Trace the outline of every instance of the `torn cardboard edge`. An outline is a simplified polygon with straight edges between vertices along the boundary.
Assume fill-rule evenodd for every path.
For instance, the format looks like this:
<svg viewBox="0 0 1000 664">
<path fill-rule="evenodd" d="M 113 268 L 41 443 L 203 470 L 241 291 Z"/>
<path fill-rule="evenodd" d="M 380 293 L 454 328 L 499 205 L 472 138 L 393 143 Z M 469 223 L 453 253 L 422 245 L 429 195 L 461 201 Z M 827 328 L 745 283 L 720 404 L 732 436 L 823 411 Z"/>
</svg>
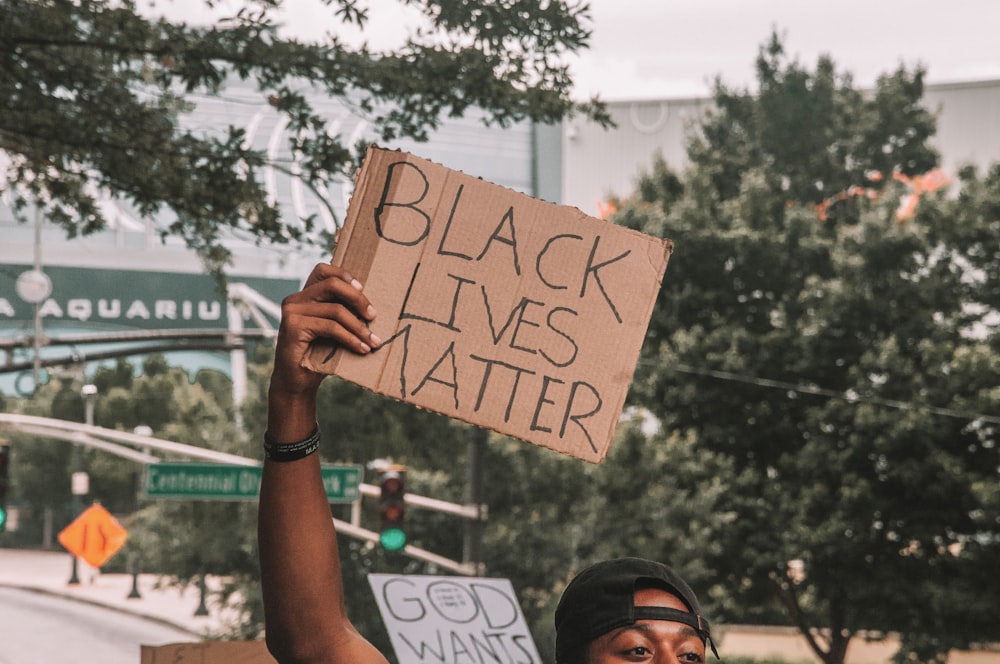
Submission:
<svg viewBox="0 0 1000 664">
<path fill-rule="evenodd" d="M 339 350 L 329 341 L 315 341 L 302 363 L 311 370 L 338 376 L 377 393 L 594 463 L 605 458 L 618 422 L 673 245 L 670 240 L 655 238 L 587 215 L 575 208 L 545 202 L 401 151 L 371 147 L 355 181 L 355 188 L 332 260 L 360 280 L 379 314 L 370 327 L 384 341 L 381 349 L 365 356 Z"/>
<path fill-rule="evenodd" d="M 156 646 L 142 645 L 140 649 L 140 664 L 277 664 L 276 660 L 269 653 L 264 641 L 203 641 L 205 642 L 177 643 Z"/>
</svg>

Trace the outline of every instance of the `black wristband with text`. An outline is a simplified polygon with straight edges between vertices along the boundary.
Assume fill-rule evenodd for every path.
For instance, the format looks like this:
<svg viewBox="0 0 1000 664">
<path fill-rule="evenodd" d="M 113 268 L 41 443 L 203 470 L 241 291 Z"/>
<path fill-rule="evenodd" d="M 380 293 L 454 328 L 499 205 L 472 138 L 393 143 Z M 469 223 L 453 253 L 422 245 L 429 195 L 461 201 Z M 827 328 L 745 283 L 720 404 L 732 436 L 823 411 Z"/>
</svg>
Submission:
<svg viewBox="0 0 1000 664">
<path fill-rule="evenodd" d="M 316 452 L 319 448 L 320 436 L 318 424 L 309 436 L 303 440 L 287 443 L 279 443 L 271 438 L 267 431 L 264 435 L 264 447 L 265 455 L 268 460 L 279 462 L 286 462 L 295 461 L 306 457 Z"/>
</svg>

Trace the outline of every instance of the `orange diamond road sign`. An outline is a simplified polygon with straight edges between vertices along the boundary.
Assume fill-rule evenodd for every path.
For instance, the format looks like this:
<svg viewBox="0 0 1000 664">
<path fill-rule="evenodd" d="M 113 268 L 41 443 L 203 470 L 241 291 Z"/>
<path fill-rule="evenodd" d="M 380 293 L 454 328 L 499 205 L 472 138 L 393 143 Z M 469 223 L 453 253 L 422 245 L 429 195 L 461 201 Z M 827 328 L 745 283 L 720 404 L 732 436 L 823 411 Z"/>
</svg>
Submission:
<svg viewBox="0 0 1000 664">
<path fill-rule="evenodd" d="M 58 535 L 58 540 L 66 550 L 83 560 L 93 567 L 100 567 L 123 546 L 127 538 L 127 530 L 104 508 L 97 503 L 87 509 Z"/>
</svg>

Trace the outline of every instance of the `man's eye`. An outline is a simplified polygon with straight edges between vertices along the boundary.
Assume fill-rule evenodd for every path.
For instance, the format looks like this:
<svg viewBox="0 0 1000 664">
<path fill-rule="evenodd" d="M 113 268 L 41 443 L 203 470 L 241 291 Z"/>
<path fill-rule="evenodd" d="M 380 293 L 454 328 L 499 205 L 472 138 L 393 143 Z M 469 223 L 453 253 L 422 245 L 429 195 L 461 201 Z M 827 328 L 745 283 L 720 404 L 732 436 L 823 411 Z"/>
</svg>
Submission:
<svg viewBox="0 0 1000 664">
<path fill-rule="evenodd" d="M 690 652 L 688 653 L 683 653 L 680 657 L 681 661 L 692 664 L 700 664 L 705 661 L 701 654 L 696 652 Z"/>
<path fill-rule="evenodd" d="M 648 660 L 652 655 L 652 651 L 648 648 L 644 646 L 635 646 L 622 651 L 621 654 L 622 661 L 637 662 L 643 662 Z"/>
</svg>

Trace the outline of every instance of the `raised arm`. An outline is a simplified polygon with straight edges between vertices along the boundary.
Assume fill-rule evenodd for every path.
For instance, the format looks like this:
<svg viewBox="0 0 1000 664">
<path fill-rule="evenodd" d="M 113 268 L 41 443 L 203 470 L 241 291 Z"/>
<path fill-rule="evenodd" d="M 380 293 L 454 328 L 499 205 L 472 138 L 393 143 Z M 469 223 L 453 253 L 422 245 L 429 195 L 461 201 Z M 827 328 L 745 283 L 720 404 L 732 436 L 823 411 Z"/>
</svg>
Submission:
<svg viewBox="0 0 1000 664">
<path fill-rule="evenodd" d="M 259 505 L 258 540 L 268 649 L 280 663 L 381 663 L 387 660 L 354 629 L 345 612 L 340 562 L 333 523 L 321 478 L 318 453 L 290 461 L 265 460 Z M 326 337 L 357 353 L 369 353 L 381 343 L 366 327 L 376 314 L 358 282 L 342 269 L 324 264 L 315 267 L 302 290 L 284 300 L 268 397 L 268 440 L 275 445 L 275 459 L 295 447 L 281 445 L 306 440 L 313 434 L 316 424 L 316 395 L 323 377 L 299 366 L 311 340 Z M 337 436 L 337 431 L 323 431 L 323 436 Z"/>
</svg>

